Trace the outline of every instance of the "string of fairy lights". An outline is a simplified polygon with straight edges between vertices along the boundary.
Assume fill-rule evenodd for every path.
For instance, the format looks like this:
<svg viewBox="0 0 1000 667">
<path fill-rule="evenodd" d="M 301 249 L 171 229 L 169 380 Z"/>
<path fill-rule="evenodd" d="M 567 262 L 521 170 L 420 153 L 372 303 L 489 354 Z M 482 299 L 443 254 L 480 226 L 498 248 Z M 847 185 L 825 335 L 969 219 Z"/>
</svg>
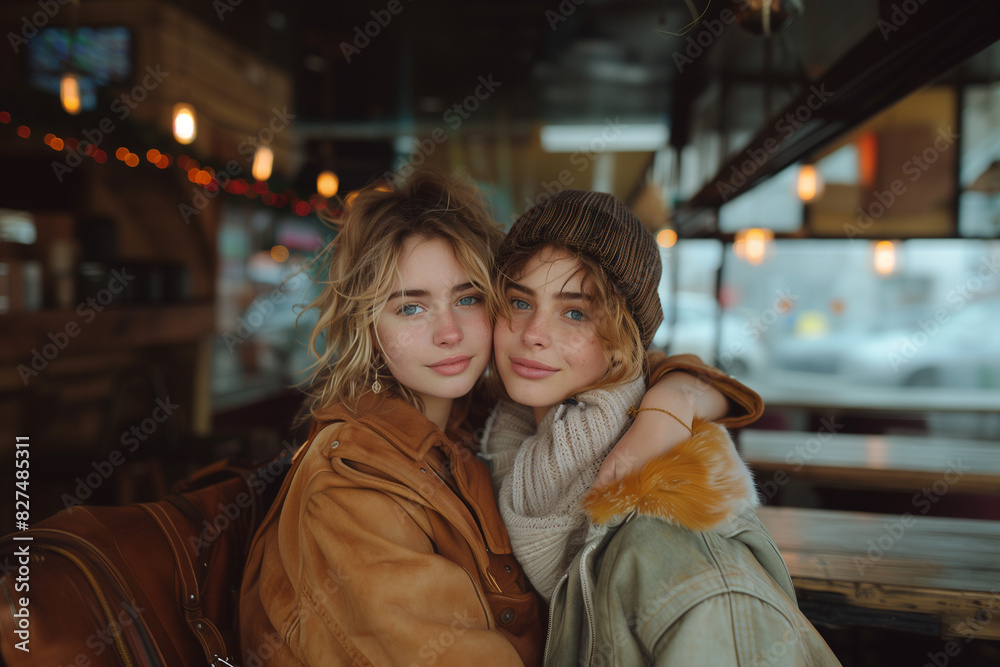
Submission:
<svg viewBox="0 0 1000 667">
<path fill-rule="evenodd" d="M 183 153 L 152 147 L 141 154 L 126 146 L 118 146 L 112 155 L 92 143 L 70 136 L 58 136 L 52 132 L 42 135 L 42 142 L 54 151 L 75 153 L 82 159 L 90 159 L 100 165 L 114 159 L 131 168 L 138 168 L 143 165 L 165 171 L 172 166 L 183 170 L 191 183 L 202 187 L 214 196 L 220 191 L 258 201 L 265 206 L 288 209 L 296 215 L 304 217 L 319 210 L 332 210 L 334 205 L 329 198 L 335 195 L 339 185 L 336 175 L 328 171 L 321 173 L 317 182 L 318 191 L 307 197 L 301 197 L 292 187 L 276 193 L 270 190 L 266 179 L 231 178 L 226 171 L 219 172 L 210 165 L 202 165 L 198 160 Z M 39 134 L 26 122 L 18 123 L 7 110 L 0 110 L 0 125 L 10 126 L 17 137 L 30 141 Z"/>
<path fill-rule="evenodd" d="M 126 146 L 118 146 L 113 157 L 132 169 L 145 164 L 163 171 L 173 166 L 184 171 L 189 181 L 214 196 L 221 190 L 229 195 L 246 197 L 273 208 L 287 208 L 296 216 L 305 217 L 320 210 L 336 215 L 340 203 L 332 199 L 339 190 L 339 179 L 332 171 L 326 170 L 319 174 L 315 193 L 303 198 L 290 187 L 276 193 L 267 186 L 274 155 L 268 146 L 257 146 L 251 171 L 254 180 L 232 178 L 227 171 L 217 172 L 211 165 L 202 165 L 198 160 L 183 153 L 176 153 L 152 147 L 141 156 Z M 761 264 L 771 254 L 774 232 L 767 229 L 751 228 L 739 230 L 734 237 L 733 251 L 739 258 L 753 265 Z M 81 160 L 85 157 L 104 165 L 111 158 L 107 152 L 94 144 L 71 136 L 62 137 L 47 132 L 41 141 L 53 151 L 66 151 L 77 154 Z M 174 110 L 174 135 L 179 144 L 186 145 L 193 141 L 197 127 L 193 108 L 186 104 L 177 104 Z M 806 165 L 800 169 L 797 187 L 799 196 L 805 203 L 816 199 L 823 193 L 823 182 L 814 166 Z M 891 274 L 895 267 L 895 243 L 883 240 L 874 247 L 875 267 L 879 274 Z M 36 134 L 28 124 L 16 124 L 9 111 L 0 110 L 0 124 L 13 127 L 17 137 L 28 141 Z M 678 241 L 677 233 L 671 229 L 663 229 L 656 236 L 657 243 L 664 248 L 672 248 Z M 74 106 L 63 100 L 63 107 L 72 114 Z"/>
</svg>

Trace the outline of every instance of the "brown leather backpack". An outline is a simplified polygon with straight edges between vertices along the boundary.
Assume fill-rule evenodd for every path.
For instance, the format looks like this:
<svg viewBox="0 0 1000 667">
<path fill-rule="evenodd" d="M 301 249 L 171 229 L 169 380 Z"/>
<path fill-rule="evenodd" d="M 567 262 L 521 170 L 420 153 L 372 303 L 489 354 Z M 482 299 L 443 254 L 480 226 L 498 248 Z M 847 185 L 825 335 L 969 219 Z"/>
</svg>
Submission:
<svg viewBox="0 0 1000 667">
<path fill-rule="evenodd" d="M 292 464 L 292 451 L 285 450 L 276 460 L 255 469 L 224 461 L 211 465 L 174 487 L 174 493 L 160 501 L 117 507 L 82 506 L 65 509 L 25 531 L 0 538 L 0 662 L 10 666 L 122 666 L 237 665 L 239 652 L 237 612 L 240 583 L 249 544 Z"/>
</svg>

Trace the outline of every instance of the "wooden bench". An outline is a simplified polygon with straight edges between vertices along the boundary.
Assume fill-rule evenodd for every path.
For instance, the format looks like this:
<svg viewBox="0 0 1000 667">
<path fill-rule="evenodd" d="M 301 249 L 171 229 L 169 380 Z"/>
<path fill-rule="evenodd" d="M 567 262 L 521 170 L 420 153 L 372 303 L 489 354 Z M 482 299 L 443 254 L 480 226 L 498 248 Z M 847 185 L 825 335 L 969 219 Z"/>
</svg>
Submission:
<svg viewBox="0 0 1000 667">
<path fill-rule="evenodd" d="M 965 492 L 1000 493 L 1000 442 L 917 436 L 886 436 L 744 429 L 739 434 L 739 447 L 744 458 L 757 472 L 762 481 L 773 478 L 781 484 L 776 475 L 780 470 L 790 477 L 840 486 L 886 490 L 918 491 L 927 487 L 940 495 L 944 490 L 957 489 Z"/>
<path fill-rule="evenodd" d="M 950 638 L 1000 640 L 1000 522 L 910 515 L 890 515 L 797 508 L 759 507 L 758 514 L 780 549 L 791 574 L 803 611 L 813 622 L 897 628 Z"/>
</svg>

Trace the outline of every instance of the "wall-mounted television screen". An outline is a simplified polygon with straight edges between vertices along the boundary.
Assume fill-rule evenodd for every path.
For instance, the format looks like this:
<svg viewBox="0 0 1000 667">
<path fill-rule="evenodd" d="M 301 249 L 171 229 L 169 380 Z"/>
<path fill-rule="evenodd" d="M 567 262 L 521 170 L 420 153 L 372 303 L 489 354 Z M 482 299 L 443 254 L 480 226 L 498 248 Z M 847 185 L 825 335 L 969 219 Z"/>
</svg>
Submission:
<svg viewBox="0 0 1000 667">
<path fill-rule="evenodd" d="M 132 69 L 132 32 L 128 27 L 111 26 L 107 27 L 81 27 L 72 32 L 66 28 L 47 28 L 39 30 L 38 34 L 28 42 L 26 60 L 28 84 L 59 96 L 60 77 L 69 70 L 75 71 L 80 77 L 81 109 L 87 110 L 95 109 L 97 88 L 111 84 L 128 82 Z"/>
</svg>

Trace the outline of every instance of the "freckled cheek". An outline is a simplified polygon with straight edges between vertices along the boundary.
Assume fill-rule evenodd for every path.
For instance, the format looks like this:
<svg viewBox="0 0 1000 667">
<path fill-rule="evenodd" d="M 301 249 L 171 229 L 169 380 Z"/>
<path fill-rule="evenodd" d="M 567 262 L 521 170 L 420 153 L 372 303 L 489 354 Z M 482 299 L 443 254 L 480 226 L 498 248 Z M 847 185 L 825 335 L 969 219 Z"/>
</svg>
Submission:
<svg viewBox="0 0 1000 667">
<path fill-rule="evenodd" d="M 607 370 L 607 360 L 602 347 L 593 335 L 567 335 L 562 342 L 562 356 L 582 369 L 586 368 L 594 372 L 603 372 Z"/>
<path fill-rule="evenodd" d="M 575 332 L 573 333 L 564 334 L 559 337 L 561 341 L 561 345 L 566 354 L 578 357 L 587 355 L 594 345 L 593 337 L 581 335 Z"/>
<path fill-rule="evenodd" d="M 514 345 L 519 338 L 520 332 L 512 330 L 511 323 L 501 319 L 497 323 L 493 332 L 493 342 L 495 352 L 500 353 Z"/>
<path fill-rule="evenodd" d="M 466 341 L 470 343 L 475 347 L 487 350 L 491 349 L 493 342 L 493 331 L 486 315 L 470 314 L 467 319 L 463 319 L 462 324 L 463 335 Z"/>
<path fill-rule="evenodd" d="M 412 352 L 416 343 L 416 337 L 413 332 L 396 330 L 392 331 L 379 331 L 382 347 L 382 352 L 389 362 L 395 362 L 406 355 L 408 349 Z"/>
</svg>

